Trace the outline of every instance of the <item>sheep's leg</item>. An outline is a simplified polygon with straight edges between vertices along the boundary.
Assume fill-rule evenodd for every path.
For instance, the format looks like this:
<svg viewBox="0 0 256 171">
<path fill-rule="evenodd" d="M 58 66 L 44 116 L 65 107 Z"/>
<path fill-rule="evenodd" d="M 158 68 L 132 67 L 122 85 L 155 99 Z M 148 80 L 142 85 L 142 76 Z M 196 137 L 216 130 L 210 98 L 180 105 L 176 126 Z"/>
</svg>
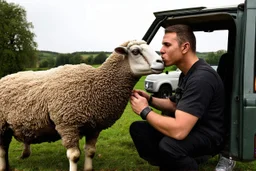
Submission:
<svg viewBox="0 0 256 171">
<path fill-rule="evenodd" d="M 69 171 L 77 171 L 77 163 L 79 159 L 80 155 L 79 142 L 80 136 L 79 138 L 79 133 L 77 129 L 77 127 L 73 127 L 69 125 L 57 125 L 55 128 L 61 137 L 63 146 L 67 149 L 67 150 L 66 154 L 69 161 Z"/>
<path fill-rule="evenodd" d="M 4 145 L 0 145 L 0 171 L 4 171 L 6 168 L 6 162 L 5 158 L 6 152 L 3 146 Z"/>
<path fill-rule="evenodd" d="M 86 135 L 86 145 L 84 146 L 85 154 L 84 171 L 91 171 L 93 170 L 92 161 L 93 158 L 95 154 L 96 150 L 96 145 L 97 139 L 99 135 L 100 132 L 96 132 L 96 133 L 88 135 Z"/>
<path fill-rule="evenodd" d="M 11 131 L 7 131 L 3 134 L 5 135 L 0 135 L 0 171 L 6 171 L 10 170 L 8 156 L 8 151 L 9 147 L 12 137 Z"/>
<path fill-rule="evenodd" d="M 31 152 L 30 145 L 26 143 L 23 144 L 24 148 L 22 154 L 20 157 L 22 159 L 28 158 L 30 156 Z"/>
<path fill-rule="evenodd" d="M 77 163 L 79 159 L 80 155 L 80 151 L 78 147 L 71 147 L 73 148 L 68 148 L 67 151 L 67 157 L 69 160 L 69 171 L 77 171 Z"/>
</svg>

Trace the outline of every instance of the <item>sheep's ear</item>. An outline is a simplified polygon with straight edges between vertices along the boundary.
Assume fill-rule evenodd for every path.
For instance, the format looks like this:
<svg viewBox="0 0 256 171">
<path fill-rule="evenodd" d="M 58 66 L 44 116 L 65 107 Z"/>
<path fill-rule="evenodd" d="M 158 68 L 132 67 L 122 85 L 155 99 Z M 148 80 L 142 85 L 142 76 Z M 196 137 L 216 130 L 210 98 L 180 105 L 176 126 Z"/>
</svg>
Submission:
<svg viewBox="0 0 256 171">
<path fill-rule="evenodd" d="M 115 48 L 115 52 L 119 54 L 126 55 L 128 52 L 127 48 L 125 47 L 120 46 Z"/>
</svg>

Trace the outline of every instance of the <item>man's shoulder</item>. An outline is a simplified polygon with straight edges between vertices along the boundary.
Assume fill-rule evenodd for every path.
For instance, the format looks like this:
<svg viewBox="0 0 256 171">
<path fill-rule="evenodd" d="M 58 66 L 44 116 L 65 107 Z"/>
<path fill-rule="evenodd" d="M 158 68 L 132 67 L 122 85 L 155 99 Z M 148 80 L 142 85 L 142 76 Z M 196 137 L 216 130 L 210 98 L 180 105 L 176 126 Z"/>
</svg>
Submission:
<svg viewBox="0 0 256 171">
<path fill-rule="evenodd" d="M 217 72 L 210 66 L 208 64 L 206 65 L 202 65 L 197 68 L 193 73 L 188 81 L 189 82 L 193 84 L 202 84 L 204 83 L 212 86 L 215 87 L 223 84 L 221 79 Z"/>
<path fill-rule="evenodd" d="M 216 70 L 212 69 L 214 68 L 212 67 L 202 59 L 200 59 L 198 64 L 196 68 L 195 69 L 196 72 L 194 73 L 197 75 L 199 75 L 211 77 L 219 77 L 219 76 Z"/>
<path fill-rule="evenodd" d="M 202 65 L 198 66 L 195 70 L 192 75 L 193 75 L 193 78 L 207 78 L 205 79 L 210 78 L 208 79 L 213 78 L 219 77 L 218 76 L 218 74 L 211 66 L 207 65 Z"/>
</svg>

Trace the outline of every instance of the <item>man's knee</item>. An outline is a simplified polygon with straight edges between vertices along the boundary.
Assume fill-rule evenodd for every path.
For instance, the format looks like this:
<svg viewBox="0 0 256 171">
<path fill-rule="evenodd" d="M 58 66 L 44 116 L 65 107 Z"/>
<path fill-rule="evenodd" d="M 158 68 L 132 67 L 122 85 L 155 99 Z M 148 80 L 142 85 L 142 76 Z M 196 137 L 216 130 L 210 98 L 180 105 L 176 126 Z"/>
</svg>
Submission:
<svg viewBox="0 0 256 171">
<path fill-rule="evenodd" d="M 138 129 L 139 122 L 137 121 L 133 122 L 130 126 L 130 133 L 132 133 Z"/>
<path fill-rule="evenodd" d="M 137 121 L 133 122 L 130 126 L 130 134 L 132 137 L 137 135 L 144 131 L 148 131 L 147 128 L 146 129 L 148 123 L 144 121 Z"/>
<path fill-rule="evenodd" d="M 169 137 L 166 137 L 162 138 L 162 139 L 159 144 L 159 149 L 162 155 L 168 157 L 168 158 L 179 159 L 180 157 L 184 157 L 185 156 L 184 152 L 179 145 L 177 141 L 177 140 L 174 139 Z"/>
<path fill-rule="evenodd" d="M 140 123 L 137 121 L 133 122 L 130 126 L 130 131 L 129 129 L 131 137 L 134 138 L 132 137 L 136 136 L 137 133 L 136 132 L 139 128 Z"/>
</svg>

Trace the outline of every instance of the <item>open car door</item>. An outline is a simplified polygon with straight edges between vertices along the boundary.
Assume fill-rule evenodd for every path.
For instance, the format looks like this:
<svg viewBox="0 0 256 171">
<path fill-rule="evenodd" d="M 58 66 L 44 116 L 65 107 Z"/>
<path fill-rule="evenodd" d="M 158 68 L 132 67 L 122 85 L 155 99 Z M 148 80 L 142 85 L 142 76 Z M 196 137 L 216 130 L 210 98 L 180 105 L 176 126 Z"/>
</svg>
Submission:
<svg viewBox="0 0 256 171">
<path fill-rule="evenodd" d="M 254 160 L 256 156 L 256 93 L 255 89 L 256 65 L 256 46 L 255 42 L 256 38 L 256 0 L 248 0 L 240 7 L 244 9 L 238 11 L 237 20 L 237 33 L 235 53 L 234 75 L 233 76 L 234 80 L 232 97 L 231 112 L 231 126 L 230 149 L 231 155 L 236 157 L 240 160 L 247 161 Z"/>
</svg>

